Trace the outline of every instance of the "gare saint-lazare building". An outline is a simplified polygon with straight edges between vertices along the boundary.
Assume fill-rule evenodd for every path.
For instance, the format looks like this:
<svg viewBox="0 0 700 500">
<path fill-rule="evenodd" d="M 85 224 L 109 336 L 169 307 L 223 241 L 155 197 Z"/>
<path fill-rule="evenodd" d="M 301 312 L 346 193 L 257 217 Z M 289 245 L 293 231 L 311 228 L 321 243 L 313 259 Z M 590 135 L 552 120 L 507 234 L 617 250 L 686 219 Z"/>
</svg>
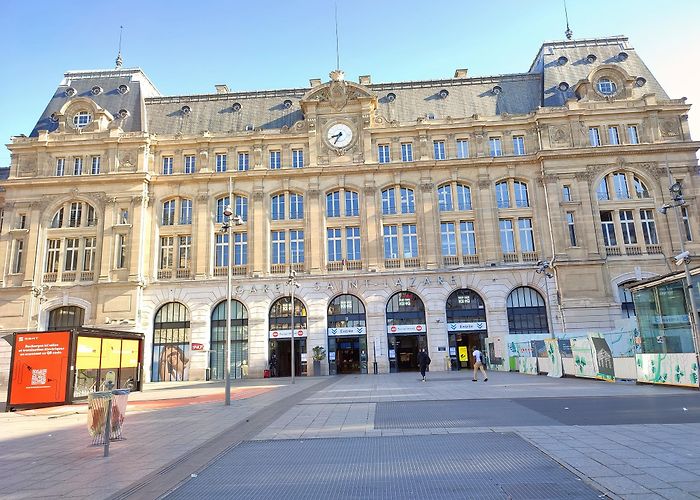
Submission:
<svg viewBox="0 0 700 500">
<path fill-rule="evenodd" d="M 232 376 L 262 377 L 274 354 L 278 376 L 290 375 L 292 336 L 295 343 L 297 374 L 314 375 L 313 347 L 326 349 L 319 373 L 372 373 L 375 361 L 380 373 L 416 370 L 419 348 L 428 348 L 432 370 L 469 368 L 471 361 L 458 356 L 480 345 L 494 369 L 508 369 L 508 339 L 516 335 L 613 330 L 633 313 L 632 299 L 621 285 L 670 272 L 682 238 L 692 256 L 700 253 L 696 143 L 690 137 L 686 98 L 668 95 L 625 36 L 544 43 L 531 61 L 516 62 L 525 72 L 472 78 L 465 68 L 433 80 L 377 83 L 365 75 L 354 81 L 339 70 L 295 88 L 239 92 L 219 84 L 208 94 L 163 96 L 141 68 L 66 72 L 32 131 L 12 138 L 9 178 L 3 181 L 4 213 L 0 244 L 0 333 L 91 327 L 144 333 L 143 366 L 146 381 L 222 379 L 223 375 L 228 265 L 232 273 Z M 665 166 L 682 187 L 681 225 L 656 209 L 673 201 Z M 0 341 L 1 379 L 7 380 L 10 346 Z M 288 276 L 296 271 L 293 318 Z M 222 230 L 229 205 L 234 213 L 231 230 Z"/>
</svg>

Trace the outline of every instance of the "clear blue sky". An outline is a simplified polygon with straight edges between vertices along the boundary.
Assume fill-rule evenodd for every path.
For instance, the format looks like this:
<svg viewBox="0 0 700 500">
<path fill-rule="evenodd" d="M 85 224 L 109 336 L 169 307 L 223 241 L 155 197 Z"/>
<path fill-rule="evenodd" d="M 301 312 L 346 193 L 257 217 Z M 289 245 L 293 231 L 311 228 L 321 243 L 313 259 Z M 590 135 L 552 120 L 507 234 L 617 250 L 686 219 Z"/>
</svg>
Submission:
<svg viewBox="0 0 700 500">
<path fill-rule="evenodd" d="M 0 137 L 5 144 L 11 135 L 29 134 L 66 70 L 113 68 L 116 55 L 120 23 L 125 27 L 122 51 L 125 67 L 141 67 L 164 95 L 212 92 L 216 83 L 225 83 L 234 91 L 308 86 L 309 78 L 328 79 L 328 72 L 335 67 L 334 1 L 189 1 L 129 0 L 57 2 L 6 0 L 0 9 L 4 22 L 0 37 L 2 78 L 0 82 Z M 373 82 L 450 78 L 456 68 L 468 68 L 472 77 L 526 71 L 543 41 L 562 39 L 565 26 L 563 4 L 558 0 L 502 0 L 493 3 L 469 0 L 339 0 L 340 65 L 348 79 L 356 80 L 358 75 L 371 74 Z M 568 0 L 569 19 L 576 38 L 625 34 L 672 98 L 684 97 L 700 107 L 700 28 L 700 0 L 653 1 L 649 0 Z M 699 110 L 691 111 L 691 124 L 697 139 L 700 135 Z M 0 166 L 9 166 L 9 152 L 0 147 Z"/>
</svg>

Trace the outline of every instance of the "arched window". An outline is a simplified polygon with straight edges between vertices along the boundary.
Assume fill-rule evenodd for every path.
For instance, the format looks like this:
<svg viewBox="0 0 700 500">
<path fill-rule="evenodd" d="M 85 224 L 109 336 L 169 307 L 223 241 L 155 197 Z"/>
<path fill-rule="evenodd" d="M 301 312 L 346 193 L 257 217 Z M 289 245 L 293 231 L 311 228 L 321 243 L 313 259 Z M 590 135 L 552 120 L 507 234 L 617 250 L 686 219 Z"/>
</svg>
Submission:
<svg viewBox="0 0 700 500">
<path fill-rule="evenodd" d="M 361 300 L 354 295 L 346 294 L 335 297 L 330 303 L 328 307 L 328 328 L 341 328 L 362 327 L 366 327 L 365 307 Z"/>
<path fill-rule="evenodd" d="M 520 287 L 513 290 L 509 295 L 507 299 L 507 311 L 510 334 L 542 334 L 549 333 L 546 305 L 541 295 L 535 289 L 528 287 Z"/>
<path fill-rule="evenodd" d="M 423 302 L 417 295 L 412 292 L 404 291 L 396 294 L 391 297 L 387 305 L 386 312 L 387 325 L 425 325 L 425 311 Z"/>
<path fill-rule="evenodd" d="M 599 92 L 604 95 L 611 95 L 615 94 L 617 90 L 616 85 L 612 80 L 606 77 L 602 77 L 597 81 L 596 86 Z"/>
<path fill-rule="evenodd" d="M 486 330 L 486 312 L 483 300 L 477 293 L 469 289 L 458 289 L 451 293 L 446 302 L 446 318 L 448 324 L 478 322 L 483 323 L 483 330 Z"/>
<path fill-rule="evenodd" d="M 651 199 L 651 194 L 644 182 L 634 174 L 630 172 L 621 172 L 613 172 L 605 176 L 600 182 L 596 191 L 597 195 L 599 201 L 639 199 Z"/>
<path fill-rule="evenodd" d="M 189 379 L 190 359 L 190 340 L 191 336 L 189 311 L 182 303 L 170 302 L 161 307 L 155 315 L 152 348 L 151 381 L 155 382 L 164 381 L 183 381 Z"/>
<path fill-rule="evenodd" d="M 395 186 L 382 191 L 382 211 L 383 215 L 393 215 L 398 213 L 398 208 L 396 198 L 396 192 L 400 192 L 401 214 L 415 214 L 415 199 L 414 190 L 406 187 Z"/>
<path fill-rule="evenodd" d="M 288 220 L 299 220 L 304 218 L 304 200 L 302 194 L 290 192 L 286 192 L 271 196 L 271 221 L 290 219 Z"/>
<path fill-rule="evenodd" d="M 83 326 L 85 312 L 83 308 L 76 306 L 64 306 L 51 310 L 49 313 L 49 317 L 47 331 L 51 331 L 66 330 L 76 328 Z"/>
<path fill-rule="evenodd" d="M 59 282 L 90 281 L 94 279 L 95 263 L 99 261 L 98 256 L 97 224 L 96 209 L 89 203 L 81 201 L 71 201 L 63 204 L 54 214 L 47 231 L 46 248 L 46 259 L 45 263 L 43 281 L 48 283 Z"/>
<path fill-rule="evenodd" d="M 247 221 L 248 215 L 248 198 L 241 195 L 234 195 L 234 202 L 232 206 L 235 215 L 240 216 L 243 221 Z M 223 223 L 225 218 L 224 214 L 224 210 L 229 204 L 229 197 L 227 196 L 216 199 L 216 223 Z"/>
<path fill-rule="evenodd" d="M 248 312 L 244 305 L 236 300 L 231 300 L 231 363 L 230 370 L 231 378 L 242 378 L 247 376 L 248 356 Z M 227 322 L 226 313 L 226 300 L 217 305 L 212 314 L 210 357 L 210 368 L 211 378 L 215 380 L 224 379 L 225 359 L 225 346 Z"/>
<path fill-rule="evenodd" d="M 634 304 L 632 294 L 629 289 L 625 288 L 625 284 L 619 284 L 618 287 L 619 296 L 621 304 L 621 310 L 624 318 L 632 318 L 636 317 L 636 313 Z"/>
<path fill-rule="evenodd" d="M 269 316 L 270 330 L 291 330 L 291 296 L 278 298 L 271 306 Z M 307 312 L 305 306 L 302 301 L 295 297 L 294 302 L 295 306 L 294 313 L 294 329 L 307 329 Z"/>
<path fill-rule="evenodd" d="M 453 182 L 438 187 L 438 207 L 440 212 L 451 211 L 455 210 L 455 204 L 452 200 L 456 200 L 456 209 L 459 211 L 463 211 L 472 210 L 472 205 L 471 192 L 470 187 L 460 183 Z"/>
</svg>

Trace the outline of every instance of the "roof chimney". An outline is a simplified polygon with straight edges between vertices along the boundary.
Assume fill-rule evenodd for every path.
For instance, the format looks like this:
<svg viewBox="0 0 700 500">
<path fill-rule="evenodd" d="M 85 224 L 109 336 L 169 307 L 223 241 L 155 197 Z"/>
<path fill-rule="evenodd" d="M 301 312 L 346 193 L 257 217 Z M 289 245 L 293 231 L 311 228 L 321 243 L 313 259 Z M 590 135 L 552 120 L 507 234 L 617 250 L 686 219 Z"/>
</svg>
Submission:
<svg viewBox="0 0 700 500">
<path fill-rule="evenodd" d="M 311 87 L 315 87 L 321 85 L 321 79 L 317 78 L 313 78 L 315 79 L 310 79 L 309 82 Z"/>
<path fill-rule="evenodd" d="M 217 84 L 215 85 L 216 93 L 219 94 L 225 94 L 231 92 L 226 84 Z"/>
<path fill-rule="evenodd" d="M 359 84 L 364 85 L 370 85 L 371 83 L 371 76 L 369 75 L 363 75 L 359 76 Z"/>
<path fill-rule="evenodd" d="M 468 69 L 464 68 L 465 69 L 456 69 L 454 74 L 454 78 L 467 78 Z"/>
</svg>

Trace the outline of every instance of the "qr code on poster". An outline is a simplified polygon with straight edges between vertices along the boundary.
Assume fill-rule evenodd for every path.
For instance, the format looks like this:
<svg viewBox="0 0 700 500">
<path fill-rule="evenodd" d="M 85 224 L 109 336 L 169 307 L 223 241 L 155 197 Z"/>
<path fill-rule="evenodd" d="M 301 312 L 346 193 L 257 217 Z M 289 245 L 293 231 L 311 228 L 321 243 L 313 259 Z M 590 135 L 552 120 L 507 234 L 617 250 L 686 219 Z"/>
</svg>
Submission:
<svg viewBox="0 0 700 500">
<path fill-rule="evenodd" d="M 45 385 L 47 380 L 47 369 L 32 369 L 32 378 L 31 385 Z"/>
</svg>

